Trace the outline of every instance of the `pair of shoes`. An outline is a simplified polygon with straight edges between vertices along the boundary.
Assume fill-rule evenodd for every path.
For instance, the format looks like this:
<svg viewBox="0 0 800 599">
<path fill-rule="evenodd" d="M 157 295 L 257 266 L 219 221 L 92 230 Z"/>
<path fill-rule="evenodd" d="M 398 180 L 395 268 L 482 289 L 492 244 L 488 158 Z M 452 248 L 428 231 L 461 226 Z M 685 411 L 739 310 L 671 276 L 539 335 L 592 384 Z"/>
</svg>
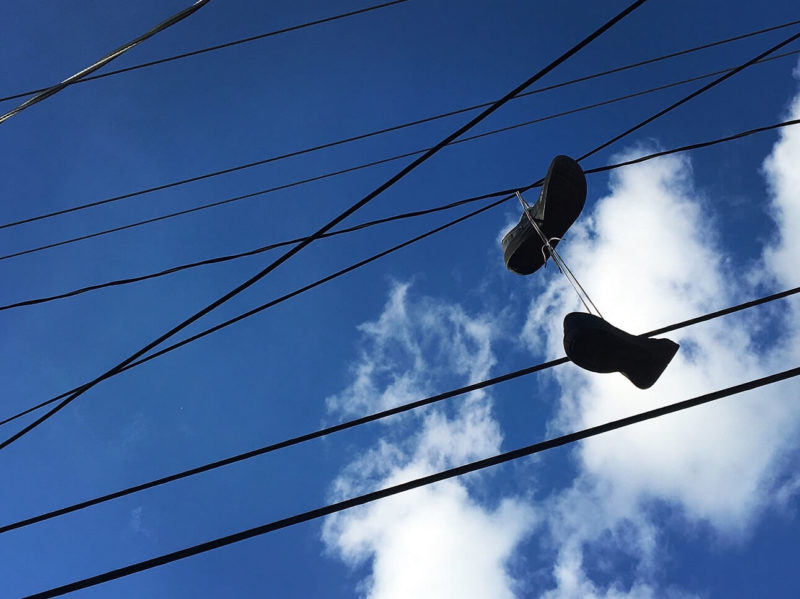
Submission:
<svg viewBox="0 0 800 599">
<path fill-rule="evenodd" d="M 585 202 L 587 186 L 584 174 L 577 162 L 567 156 L 559 155 L 554 158 L 550 165 L 537 202 L 528 209 L 528 213 L 534 218 L 547 239 L 561 238 L 567 230 L 580 214 Z M 522 275 L 528 275 L 539 269 L 550 255 L 543 242 L 530 223 L 527 215 L 523 213 L 519 223 L 502 238 L 501 245 L 507 270 Z M 558 239 L 553 239 L 550 244 L 554 247 L 558 244 Z"/>
<path fill-rule="evenodd" d="M 587 188 L 584 174 L 577 162 L 567 156 L 559 155 L 551 162 L 537 202 L 523 214 L 518 224 L 502 238 L 501 245 L 507 270 L 522 275 L 531 274 L 544 265 L 550 253 L 545 242 L 531 224 L 529 216 L 535 221 L 545 238 L 553 248 L 580 214 L 585 202 Z M 656 382 L 679 349 L 679 345 L 667 339 L 654 339 L 632 335 L 611 325 L 601 318 L 587 313 L 569 313 L 564 320 L 564 348 L 571 361 L 586 370 L 602 373 L 619 372 L 641 389 L 647 389 Z"/>
<path fill-rule="evenodd" d="M 568 313 L 564 320 L 564 347 L 568 358 L 578 366 L 590 371 L 600 373 L 619 372 L 625 376 L 640 389 L 647 389 L 655 383 L 679 349 L 679 345 L 668 339 L 656 339 L 632 335 L 613 326 L 599 317 L 584 313 Z"/>
</svg>

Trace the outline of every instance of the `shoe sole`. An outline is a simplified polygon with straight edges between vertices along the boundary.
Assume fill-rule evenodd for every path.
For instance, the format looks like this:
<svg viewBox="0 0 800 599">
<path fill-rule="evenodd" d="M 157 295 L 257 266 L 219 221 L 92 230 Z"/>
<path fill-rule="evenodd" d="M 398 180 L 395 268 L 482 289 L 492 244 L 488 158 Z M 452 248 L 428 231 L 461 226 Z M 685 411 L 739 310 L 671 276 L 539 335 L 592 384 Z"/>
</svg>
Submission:
<svg viewBox="0 0 800 599">
<path fill-rule="evenodd" d="M 545 208 L 544 219 L 540 227 L 547 238 L 562 237 L 580 214 L 585 202 L 587 186 L 584 174 L 577 162 L 567 156 L 559 155 L 554 158 L 549 167 L 539 199 L 530 209 L 531 216 L 537 217 L 541 212 L 543 204 Z M 502 238 L 501 244 L 507 269 L 517 274 L 524 275 L 531 274 L 543 266 L 546 260 L 547 249 L 542 250 L 543 243 L 524 213 L 518 224 Z M 558 244 L 558 240 L 553 240 L 550 244 L 554 247 Z"/>
</svg>

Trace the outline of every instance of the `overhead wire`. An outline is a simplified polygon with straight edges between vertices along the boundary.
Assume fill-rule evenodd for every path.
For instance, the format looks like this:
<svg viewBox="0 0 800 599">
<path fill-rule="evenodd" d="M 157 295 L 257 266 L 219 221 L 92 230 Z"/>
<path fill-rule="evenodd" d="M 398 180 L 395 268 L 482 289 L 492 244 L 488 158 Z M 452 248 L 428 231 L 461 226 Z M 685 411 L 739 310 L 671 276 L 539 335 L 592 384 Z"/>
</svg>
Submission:
<svg viewBox="0 0 800 599">
<path fill-rule="evenodd" d="M 668 150 L 661 151 L 610 165 L 589 168 L 584 171 L 585 174 L 594 174 L 640 163 L 646 161 L 672 154 L 704 148 L 744 138 L 756 134 L 794 125 L 800 124 L 800 119 L 793 119 L 771 125 L 759 127 L 737 133 L 712 140 L 692 144 Z"/>
<path fill-rule="evenodd" d="M 509 92 L 499 100 L 442 140 L 430 150 L 407 165 L 386 181 L 324 225 L 302 242 L 294 246 L 257 273 L 233 289 L 144 346 L 59 403 L 33 422 L 0 443 L 1 450 L 25 435 L 100 382 L 120 372 L 126 366 L 257 282 L 263 278 L 332 228 L 367 204 L 435 154 L 450 142 L 463 134 L 486 118 L 505 104 L 512 98 L 577 53 L 648 0 L 636 0 L 578 43 Z"/>
<path fill-rule="evenodd" d="M 11 259 L 120 232 L 195 213 L 205 210 L 229 205 L 234 203 L 365 169 L 421 154 L 432 148 L 428 147 L 395 155 L 378 160 L 368 162 L 256 191 L 149 218 L 102 230 L 40 245 L 0 256 L 0 261 Z M 459 139 L 447 144 L 447 147 L 469 142 L 539 123 L 593 109 L 704 79 L 722 73 L 727 73 L 736 69 L 732 67 L 654 87 L 568 110 L 506 126 Z M 758 61 L 758 65 L 768 61 L 800 54 L 800 50 L 796 50 Z"/>
<path fill-rule="evenodd" d="M 386 3 L 374 5 L 328 17 L 244 38 L 151 61 L 130 66 L 83 78 L 72 83 L 82 83 L 113 76 L 195 56 L 267 38 L 350 17 L 407 2 L 409 0 L 394 0 Z M 16 99 L 45 91 L 47 87 L 14 94 L 0 98 L 0 102 Z M 788 23 L 757 32 L 745 36 L 756 35 L 791 25 L 793 23 Z"/>
<path fill-rule="evenodd" d="M 70 85 L 79 81 L 117 58 L 132 48 L 193 14 L 209 2 L 211 0 L 198 0 L 193 4 L 180 11 L 133 40 L 122 45 L 88 67 L 71 76 L 59 83 L 39 91 L 36 95 L 9 111 L 0 116 L 0 124 L 33 105 L 42 101 L 54 95 Z"/>
<path fill-rule="evenodd" d="M 47 598 L 94 586 L 272 532 L 337 513 L 432 484 L 488 468 L 640 423 L 672 414 L 793 378 L 800 375 L 800 366 L 671 404 L 587 428 L 428 475 L 340 501 L 228 535 L 109 571 L 29 596 L 29 599 Z"/>
<path fill-rule="evenodd" d="M 421 399 L 297 436 L 278 442 L 143 483 L 31 517 L 9 524 L 0 526 L 0 534 L 28 526 L 116 499 L 263 455 L 367 424 L 482 389 L 555 367 L 569 361 L 566 356 L 555 359 Z M 664 334 L 788 297 L 800 293 L 800 286 L 669 325 L 640 335 L 642 337 L 651 337 Z"/>
<path fill-rule="evenodd" d="M 111 203 L 235 172 L 361 140 L 468 112 L 491 106 L 493 102 L 485 102 L 424 118 L 295 151 L 198 175 L 135 191 L 39 215 L 1 224 L 0 229 L 7 228 Z M 759 30 L 633 63 L 521 93 L 513 99 L 521 98 L 587 81 L 692 53 L 798 24 L 800 20 L 796 20 Z"/>
<path fill-rule="evenodd" d="M 462 200 L 443 206 L 422 211 L 426 214 L 485 199 L 503 196 L 499 199 L 452 221 L 446 223 L 324 277 L 253 309 L 164 348 L 150 355 L 135 361 L 125 367 L 122 371 L 141 365 L 247 318 L 342 276 L 397 251 L 498 206 L 514 197 L 515 189 L 498 191 Z M 592 168 L 585 171 L 586 175 L 608 171 L 680 152 L 702 148 L 737 139 L 757 133 L 800 123 L 799 119 L 738 133 L 724 138 L 692 144 L 639 157 L 619 163 Z M 0 421 L 0 426 L 24 416 L 64 398 L 83 387 L 79 386 L 24 410 Z M 238 255 L 210 259 L 214 261 L 222 261 L 242 257 Z M 142 278 L 151 278 L 168 274 L 166 270 Z M 174 268 L 181 269 L 202 265 L 201 262 Z M 252 252 L 266 251 L 267 248 L 258 248 Z M 363 227 L 371 224 L 365 223 L 356 227 Z M 295 240 L 280 244 L 295 243 Z"/>
</svg>

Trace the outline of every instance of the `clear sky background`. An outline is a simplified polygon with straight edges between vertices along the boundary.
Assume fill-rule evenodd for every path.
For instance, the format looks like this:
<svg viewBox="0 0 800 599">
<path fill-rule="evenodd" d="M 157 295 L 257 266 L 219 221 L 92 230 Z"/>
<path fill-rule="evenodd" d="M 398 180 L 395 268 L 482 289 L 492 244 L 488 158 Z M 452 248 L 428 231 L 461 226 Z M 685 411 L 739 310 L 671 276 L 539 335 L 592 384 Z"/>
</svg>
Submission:
<svg viewBox="0 0 800 599">
<path fill-rule="evenodd" d="M 792 380 L 322 520 L 296 526 L 77 593 L 81 597 L 747 597 L 798 597 L 800 382 Z M 562 317 L 580 305 L 552 265 L 525 279 L 505 271 L 498 240 L 520 215 L 510 202 L 152 362 L 104 382 L 0 454 L 0 523 L 5 524 L 368 413 L 561 356 Z M 291 152 L 499 98 L 622 9 L 627 1 L 411 0 L 403 4 L 203 55 L 70 87 L 0 125 L 0 222 L 5 223 Z M 0 535 L 0 595 L 15 598 L 318 507 L 338 499 L 800 365 L 800 303 L 786 300 L 669 334 L 682 348 L 659 383 L 642 392 L 618 374 L 594 375 L 569 364 L 431 407 Z M 559 249 L 609 321 L 635 334 L 798 285 L 800 130 L 790 128 L 589 178 L 586 209 Z M 308 234 L 401 169 L 407 158 L 113 234 L 0 261 L 2 305 L 250 249 Z M 258 271 L 279 254 L 274 252 L 29 307 L 0 311 L 2 418 L 90 380 Z M 353 224 L 530 183 L 543 175 L 554 154 L 579 156 L 701 86 L 703 80 L 446 148 L 345 223 Z M 470 118 L 462 114 L 389 134 L 0 231 L 0 255 L 8 254 L 429 147 Z M 188 5 L 188 0 L 5 2 L 3 6 L 3 97 L 58 82 Z M 540 82 L 541 87 L 800 18 L 796 2 L 652 0 Z M 797 55 L 751 68 L 584 162 L 586 168 L 800 117 Z M 799 30 L 797 26 L 513 101 L 475 128 L 481 133 L 738 65 Z M 107 67 L 118 68 L 362 8 L 367 2 L 216 0 Z M 178 337 L 202 330 L 468 212 L 469 206 L 319 241 Z M 2 439 L 30 420 L 2 426 Z"/>
</svg>

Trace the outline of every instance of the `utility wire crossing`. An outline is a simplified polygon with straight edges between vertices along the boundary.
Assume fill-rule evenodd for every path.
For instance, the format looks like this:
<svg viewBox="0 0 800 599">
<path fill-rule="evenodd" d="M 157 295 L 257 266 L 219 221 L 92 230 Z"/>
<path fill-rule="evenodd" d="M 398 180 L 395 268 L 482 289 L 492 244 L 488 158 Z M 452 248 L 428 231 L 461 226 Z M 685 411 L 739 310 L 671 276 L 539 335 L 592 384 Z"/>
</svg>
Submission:
<svg viewBox="0 0 800 599">
<path fill-rule="evenodd" d="M 385 250 L 255 308 L 138 360 L 125 367 L 121 372 L 142 364 L 154 359 L 281 303 L 393 253 L 496 207 L 513 198 L 515 189 L 508 189 L 465 199 L 454 203 L 420 212 L 424 214 L 494 197 L 505 196 L 500 199 L 447 223 Z M 780 127 L 796 124 L 800 124 L 800 120 L 795 120 L 750 130 L 715 140 L 697 143 L 636 158 L 620 163 L 587 169 L 585 173 L 590 174 L 607 171 L 635 164 L 674 153 L 692 150 L 710 146 Z M 80 386 L 40 403 L 1 421 L 0 425 L 10 422 L 64 398 L 82 388 Z M 186 268 L 241 257 L 238 255 L 193 264 L 185 265 Z M 256 253 L 273 248 L 266 246 L 251 252 Z M 152 276 L 168 274 L 175 269 L 170 269 Z M 282 245 L 294 242 L 281 242 Z M 184 267 L 174 267 L 179 270 Z"/>
<path fill-rule="evenodd" d="M 642 422 L 655 419 L 792 378 L 800 375 L 800 366 L 784 371 L 658 408 L 557 437 L 402 483 L 314 509 L 229 535 L 146 560 L 29 596 L 29 599 L 52 597 L 94 586 L 262 535 L 330 515 L 428 485 L 478 471 L 606 433 Z"/>
<path fill-rule="evenodd" d="M 88 203 L 7 223 L 0 225 L 0 229 L 16 226 L 81 210 L 147 194 L 231 173 L 345 144 L 445 118 L 491 106 L 494 102 L 486 102 L 463 108 L 346 138 L 304 149 L 191 177 Z M 568 86 L 662 61 L 784 28 L 800 23 L 800 19 L 767 28 L 645 60 L 637 62 L 518 94 L 513 100 Z"/>
<path fill-rule="evenodd" d="M 235 46 L 240 45 L 267 38 L 350 17 L 407 2 L 409 0 L 395 0 L 390 2 L 383 3 L 344 13 L 248 37 L 192 51 L 107 72 L 82 78 L 72 83 L 81 83 L 104 78 L 178 60 Z M 41 88 L 0 98 L 0 102 L 16 99 L 45 91 L 49 88 Z M 788 26 L 793 23 L 788 23 L 781 26 L 777 26 L 737 38 L 738 39 Z"/>
<path fill-rule="evenodd" d="M 221 256 L 172 267 L 153 273 L 101 283 L 46 297 L 26 300 L 0 306 L 0 311 L 44 303 L 76 296 L 85 293 L 111 287 L 135 283 L 176 273 L 188 269 L 225 262 L 259 254 L 277 248 L 298 243 L 306 239 L 304 236 L 229 255 Z M 646 155 L 624 162 L 590 169 L 584 172 L 589 174 L 607 171 L 671 154 L 703 148 L 744 138 L 752 135 L 793 125 L 800 124 L 800 118 L 744 131 L 724 137 Z M 431 208 L 398 214 L 326 233 L 320 238 L 326 238 L 350 233 L 374 226 L 400 220 L 413 218 L 451 209 L 485 199 L 512 194 L 515 189 L 507 189 L 471 197 Z"/>
<path fill-rule="evenodd" d="M 253 192 L 204 204 L 194 207 L 86 234 L 73 237 L 0 256 L 0 261 L 6 260 L 116 233 L 199 212 L 204 210 L 226 206 L 230 204 L 307 184 L 422 154 L 432 148 L 423 148 L 418 150 L 395 155 L 382 159 L 365 163 Z M 541 117 L 506 126 L 456 140 L 446 146 L 450 147 L 503 133 L 542 122 L 601 107 L 704 79 L 722 73 L 728 73 L 736 69 L 732 67 L 659 86 Z M 758 61 L 758 65 L 766 62 L 799 54 L 800 50 L 796 50 Z"/>
<path fill-rule="evenodd" d="M 68 86 L 81 80 L 117 58 L 135 46 L 193 14 L 209 2 L 209 0 L 197 0 L 195 3 L 152 28 L 142 35 L 116 49 L 88 67 L 69 77 L 60 83 L 39 91 L 39 93 L 13 109 L 0 116 L 0 124 L 29 107 L 44 100 L 61 91 Z"/>
<path fill-rule="evenodd" d="M 373 422 L 482 389 L 563 364 L 569 361 L 566 357 L 556 359 L 445 392 L 301 435 L 233 456 L 219 460 L 118 491 L 28 518 L 0 527 L 0 534 L 94 506 L 109 501 L 239 462 L 247 460 L 329 435 Z M 800 287 L 794 288 L 657 329 L 641 335 L 646 338 L 660 335 L 791 296 L 800 292 Z"/>
<path fill-rule="evenodd" d="M 336 217 L 324 225 L 304 241 L 294 246 L 249 279 L 146 345 L 63 400 L 43 415 L 1 443 L 0 449 L 3 449 L 35 428 L 87 391 L 104 380 L 119 373 L 128 365 L 196 321 L 259 281 L 314 241 L 399 181 L 413 170 L 433 156 L 447 144 L 465 133 L 508 102 L 508 101 L 577 53 L 648 0 L 637 0 L 603 25 L 504 96 L 499 100 L 442 140 L 432 149 L 410 163 L 389 179 Z"/>
</svg>

